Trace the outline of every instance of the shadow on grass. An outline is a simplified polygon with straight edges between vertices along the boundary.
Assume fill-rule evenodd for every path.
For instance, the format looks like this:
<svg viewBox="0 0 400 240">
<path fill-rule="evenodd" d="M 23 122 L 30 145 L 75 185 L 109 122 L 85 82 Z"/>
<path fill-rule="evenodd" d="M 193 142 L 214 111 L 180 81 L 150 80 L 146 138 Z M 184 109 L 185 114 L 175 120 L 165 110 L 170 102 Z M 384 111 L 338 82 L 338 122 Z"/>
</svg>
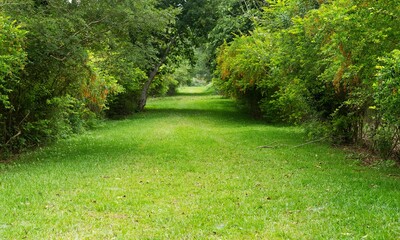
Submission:
<svg viewBox="0 0 400 240">
<path fill-rule="evenodd" d="M 104 126 L 104 131 L 114 131 L 124 132 L 134 124 L 139 128 L 147 121 L 169 121 L 169 119 L 176 117 L 181 117 L 191 123 L 196 124 L 209 124 L 216 125 L 220 128 L 231 128 L 233 133 L 243 127 L 249 127 L 249 129 L 242 129 L 238 137 L 244 137 L 260 135 L 271 135 L 280 136 L 285 139 L 294 138 L 299 139 L 301 136 L 289 131 L 285 126 L 281 125 L 269 124 L 262 120 L 252 118 L 249 114 L 244 111 L 239 109 L 233 101 L 221 98 L 213 98 L 208 100 L 196 102 L 196 99 L 186 105 L 166 105 L 158 104 L 152 105 L 142 113 L 133 115 L 127 118 L 119 120 L 113 120 L 115 126 L 111 128 L 108 124 Z M 50 158 L 56 162 L 68 160 L 68 161 L 77 162 L 107 161 L 105 159 L 123 155 L 128 156 L 134 156 L 136 151 L 143 155 L 150 154 L 146 151 L 152 152 L 147 147 L 139 146 L 136 141 L 120 141 L 109 139 L 103 139 L 94 134 L 85 134 L 84 136 L 80 136 L 76 142 L 73 138 L 61 141 L 48 148 L 40 158 Z M 205 93 L 184 93 L 179 96 L 208 96 L 211 94 Z M 129 132 L 127 132 L 127 140 L 129 140 Z M 266 128 L 257 128 L 261 126 L 266 126 Z M 103 126 L 97 129 L 102 131 Z M 135 122 L 138 120 L 143 122 Z M 152 130 L 157 132 L 157 129 Z"/>
<path fill-rule="evenodd" d="M 203 101 L 196 103 L 189 104 L 186 106 L 179 106 L 167 105 L 162 107 L 157 105 L 146 108 L 144 112 L 138 115 L 131 116 L 129 119 L 135 120 L 133 119 L 140 117 L 144 117 L 149 119 L 166 118 L 177 115 L 190 118 L 207 118 L 210 120 L 215 120 L 216 123 L 224 123 L 228 122 L 233 124 L 262 125 L 274 127 L 288 127 L 288 124 L 267 122 L 265 119 L 253 117 L 246 108 L 240 107 L 233 101 L 222 97 L 220 98 L 214 98 L 207 101 Z M 186 96 L 194 96 L 196 95 L 191 93 Z"/>
<path fill-rule="evenodd" d="M 179 92 L 173 95 L 172 97 L 177 96 L 191 96 L 189 97 L 198 96 L 215 96 L 218 94 L 211 92 L 210 92 L 204 91 L 206 92 L 193 93 L 183 92 Z"/>
<path fill-rule="evenodd" d="M 185 108 L 167 108 L 155 109 L 157 108 L 147 110 L 144 117 L 145 119 L 158 121 L 163 118 L 168 119 L 175 117 L 181 117 L 194 125 L 199 124 L 211 124 L 215 129 L 215 133 L 217 134 L 221 133 L 220 130 L 225 133 L 232 134 L 232 138 L 238 139 L 238 141 L 254 141 L 254 148 L 258 147 L 256 139 L 262 139 L 262 144 L 268 145 L 272 142 L 277 142 L 289 145 L 295 145 L 303 143 L 305 135 L 301 129 L 285 124 L 276 124 L 268 123 L 261 119 L 254 119 L 247 112 L 234 108 L 213 108 L 207 109 Z M 219 102 L 218 105 L 231 107 L 233 102 Z M 212 130 L 209 134 L 213 134 Z"/>
<path fill-rule="evenodd" d="M 185 108 L 180 109 L 176 108 L 162 108 L 158 109 L 150 109 L 146 110 L 145 115 L 146 118 L 150 119 L 165 118 L 177 116 L 180 116 L 191 119 L 192 118 L 199 118 L 197 119 L 205 118 L 217 122 L 217 123 L 222 122 L 226 122 L 242 124 L 245 122 L 249 124 L 262 124 L 262 121 L 253 119 L 245 114 L 237 111 L 233 111 L 221 109 L 207 109 Z"/>
</svg>

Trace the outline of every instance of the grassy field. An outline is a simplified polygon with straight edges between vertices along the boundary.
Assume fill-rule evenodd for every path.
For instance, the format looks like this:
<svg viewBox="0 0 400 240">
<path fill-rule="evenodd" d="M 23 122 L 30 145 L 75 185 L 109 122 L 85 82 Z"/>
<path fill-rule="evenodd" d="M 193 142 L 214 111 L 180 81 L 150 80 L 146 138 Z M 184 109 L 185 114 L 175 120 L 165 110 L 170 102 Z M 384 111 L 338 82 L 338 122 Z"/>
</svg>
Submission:
<svg viewBox="0 0 400 240">
<path fill-rule="evenodd" d="M 269 126 L 249 118 L 236 110 L 233 101 L 204 93 L 205 88 L 184 88 L 179 96 L 149 100 L 147 112 L 119 121 L 108 121 L 97 129 L 23 156 L 14 164 L 0 164 L 0 239 L 400 239 L 400 170 L 383 164 L 366 167 L 356 160 L 348 158 L 346 153 L 320 142 L 299 146 L 307 142 L 301 129 L 296 127 Z M 267 145 L 275 148 L 257 148 Z"/>
</svg>

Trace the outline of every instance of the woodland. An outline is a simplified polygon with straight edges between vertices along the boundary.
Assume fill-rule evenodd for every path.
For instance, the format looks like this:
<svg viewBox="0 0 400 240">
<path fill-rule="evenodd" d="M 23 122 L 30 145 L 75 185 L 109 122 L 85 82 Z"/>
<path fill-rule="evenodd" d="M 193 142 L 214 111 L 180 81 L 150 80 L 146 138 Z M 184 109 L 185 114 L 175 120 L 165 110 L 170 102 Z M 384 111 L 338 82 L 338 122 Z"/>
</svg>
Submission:
<svg viewBox="0 0 400 240">
<path fill-rule="evenodd" d="M 386 239 L 400 240 L 400 1 L 395 0 L 29 0 L 0 0 L 0 239 Z"/>
<path fill-rule="evenodd" d="M 67 0 L 1 0 L 0 5 L 1 37 L 0 58 L 0 144 L 3 157 L 81 132 L 95 125 L 98 119 L 125 117 L 144 110 L 148 97 L 173 94 L 178 86 L 192 84 L 211 81 L 219 94 L 234 98 L 252 115 L 271 123 L 284 123 L 303 125 L 311 139 L 324 139 L 334 144 L 354 144 L 367 148 L 385 158 L 399 159 L 400 122 L 399 97 L 400 76 L 399 19 L 400 3 L 395 0 L 376 1 L 356 0 L 217 0 L 123 0 L 117 1 Z"/>
</svg>

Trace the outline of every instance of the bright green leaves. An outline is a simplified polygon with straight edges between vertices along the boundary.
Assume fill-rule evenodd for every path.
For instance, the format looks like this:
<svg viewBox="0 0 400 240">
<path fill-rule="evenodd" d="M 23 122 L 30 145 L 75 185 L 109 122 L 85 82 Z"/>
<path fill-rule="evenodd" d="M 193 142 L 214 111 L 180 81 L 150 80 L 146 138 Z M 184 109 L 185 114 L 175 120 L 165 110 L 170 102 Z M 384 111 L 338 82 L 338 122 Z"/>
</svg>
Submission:
<svg viewBox="0 0 400 240">
<path fill-rule="evenodd" d="M 221 48 L 218 60 L 219 67 L 218 72 L 222 80 L 225 81 L 224 85 L 229 89 L 235 89 L 236 95 L 240 93 L 244 93 L 247 91 L 256 87 L 258 81 L 260 81 L 265 77 L 268 70 L 264 60 L 267 58 L 265 50 L 263 48 L 266 43 L 267 39 L 262 39 L 262 36 L 258 36 L 261 38 L 256 38 L 253 34 L 253 37 L 242 36 L 237 38 L 230 44 L 226 44 Z"/>
<path fill-rule="evenodd" d="M 282 2 L 264 11 L 264 18 L 259 27 L 248 36 L 236 37 L 229 45 L 225 45 L 221 50 L 218 57 L 218 73 L 221 80 L 215 80 L 217 86 L 226 93 L 239 98 L 243 98 L 256 105 L 260 103 L 261 109 L 268 120 L 273 121 L 289 120 L 297 122 L 302 119 L 305 114 L 308 110 L 304 106 L 306 105 L 303 94 L 307 86 L 302 81 L 298 81 L 303 77 L 299 74 L 299 70 L 303 70 L 306 64 L 304 60 L 300 58 L 307 50 L 303 43 L 304 38 L 302 35 L 304 31 L 301 25 L 294 25 L 290 17 L 296 15 L 291 5 Z M 263 96 L 254 103 L 253 95 L 260 95 Z M 302 18 L 294 18 L 297 22 L 302 23 Z"/>
<path fill-rule="evenodd" d="M 399 49 L 400 26 L 397 21 L 400 15 L 400 6 L 398 1 L 348 1 L 344 0 L 326 1 L 269 1 L 269 5 L 263 12 L 263 19 L 258 22 L 258 27 L 248 36 L 237 36 L 231 43 L 223 45 L 219 53 L 218 62 L 218 73 L 220 80 L 216 80 L 218 86 L 226 93 L 238 97 L 237 93 L 244 93 L 255 86 L 256 91 L 263 95 L 259 105 L 269 120 L 280 119 L 293 122 L 301 122 L 313 116 L 331 126 L 332 137 L 342 142 L 362 141 L 369 122 L 364 119 L 373 118 L 368 108 L 375 101 L 378 110 L 377 114 L 385 117 L 376 124 L 397 124 L 400 113 L 395 106 L 399 105 L 397 70 L 399 55 L 395 49 Z M 378 71 L 377 82 L 373 89 L 372 84 Z M 377 70 L 375 66 L 379 63 L 381 68 Z M 243 94 L 239 97 L 249 97 Z"/>
<path fill-rule="evenodd" d="M 26 62 L 25 41 L 25 37 L 26 31 L 21 30 L 19 26 L 8 18 L 2 15 L 0 11 L 0 109 L 3 110 L 12 107 L 9 101 L 9 95 L 12 91 L 15 84 L 18 84 L 18 76 L 20 72 L 24 69 Z M 0 115 L 1 118 L 1 112 Z"/>
<path fill-rule="evenodd" d="M 102 116 L 105 109 L 122 107 L 113 111 L 129 115 L 135 108 L 135 102 L 149 71 L 158 60 L 166 46 L 166 42 L 173 33 L 173 25 L 179 10 L 170 8 L 162 9 L 157 7 L 158 1 L 140 0 L 106 1 L 95 1 L 83 0 L 70 2 L 63 0 L 48 0 L 44 1 L 16 1 L 12 4 L 5 3 L 1 6 L 3 11 L 22 26 L 24 31 L 20 30 L 13 21 L 0 17 L 0 36 L 1 40 L 0 57 L 0 100 L 1 108 L 0 125 L 1 133 L 0 145 L 9 148 L 13 151 L 26 146 L 41 143 L 65 133 L 65 128 L 89 121 L 88 116 Z M 111 104 L 131 101 L 128 112 L 123 104 Z"/>
<path fill-rule="evenodd" d="M 390 124 L 395 126 L 400 127 L 400 60 L 400 50 L 395 49 L 391 53 L 384 57 L 380 58 L 380 64 L 378 68 L 378 72 L 376 76 L 377 81 L 374 85 L 375 92 L 374 97 L 375 103 L 382 115 L 384 120 Z"/>
<path fill-rule="evenodd" d="M 377 68 L 376 80 L 373 85 L 373 92 L 374 106 L 369 108 L 376 113 L 374 126 L 371 134 L 371 138 L 373 141 L 373 148 L 385 158 L 393 156 L 393 155 L 400 159 L 400 154 L 397 148 L 400 141 L 400 91 L 400 50 L 396 49 L 390 53 L 383 57 L 379 58 L 379 65 Z"/>
<path fill-rule="evenodd" d="M 312 11 L 304 17 L 303 25 L 307 35 L 307 41 L 311 41 L 317 51 L 313 60 L 320 70 L 317 78 L 328 87 L 333 87 L 334 92 L 324 92 L 322 100 L 332 102 L 329 119 L 333 126 L 335 137 L 347 142 L 353 142 L 362 141 L 361 136 L 365 134 L 363 127 L 368 122 L 363 122 L 368 112 L 368 107 L 372 101 L 372 94 L 371 83 L 376 72 L 375 66 L 379 57 L 395 49 L 398 36 L 398 24 L 386 13 L 394 11 L 400 6 L 395 6 L 393 2 L 387 5 L 382 4 L 382 1 L 372 2 L 363 1 L 353 2 L 339 0 L 323 5 L 317 10 Z M 378 12 L 386 14 L 375 14 Z"/>
</svg>

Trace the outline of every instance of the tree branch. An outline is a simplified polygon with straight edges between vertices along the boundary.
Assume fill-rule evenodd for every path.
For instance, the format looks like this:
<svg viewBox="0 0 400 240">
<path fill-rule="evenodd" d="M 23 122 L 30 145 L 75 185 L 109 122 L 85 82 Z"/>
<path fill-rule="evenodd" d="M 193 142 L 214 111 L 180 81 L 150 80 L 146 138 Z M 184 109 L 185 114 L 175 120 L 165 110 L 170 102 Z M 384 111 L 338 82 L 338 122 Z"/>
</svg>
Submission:
<svg viewBox="0 0 400 240">
<path fill-rule="evenodd" d="M 317 142 L 319 142 L 328 138 L 326 137 L 323 138 L 307 142 L 303 144 L 297 145 L 290 148 L 288 149 L 292 149 L 300 147 L 311 144 Z"/>
<path fill-rule="evenodd" d="M 28 112 L 26 116 L 21 120 L 17 127 L 19 130 L 18 133 L 8 139 L 8 140 L 5 144 L 5 146 L 9 145 L 11 141 L 18 137 L 18 136 L 22 134 L 22 131 L 19 129 L 21 125 L 28 117 L 30 114 L 30 112 Z"/>
</svg>

